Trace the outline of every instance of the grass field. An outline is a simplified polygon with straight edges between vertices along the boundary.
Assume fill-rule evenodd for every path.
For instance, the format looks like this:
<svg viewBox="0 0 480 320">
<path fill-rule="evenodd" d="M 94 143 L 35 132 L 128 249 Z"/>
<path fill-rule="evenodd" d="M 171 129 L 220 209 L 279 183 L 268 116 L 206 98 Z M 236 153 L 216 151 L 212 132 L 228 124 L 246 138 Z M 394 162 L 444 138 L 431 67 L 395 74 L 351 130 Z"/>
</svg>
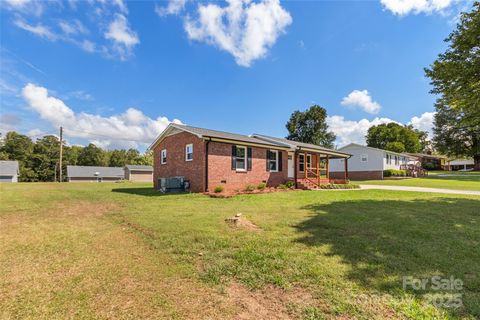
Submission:
<svg viewBox="0 0 480 320">
<path fill-rule="evenodd" d="M 263 319 L 273 318 L 328 319 L 402 319 L 474 319 L 480 317 L 480 197 L 372 190 L 344 191 L 304 191 L 240 196 L 228 199 L 214 199 L 199 194 L 159 195 L 147 184 L 42 184 L 0 185 L 0 318 L 86 318 Z M 463 304 L 460 308 L 437 308 L 429 301 L 437 292 L 429 288 L 417 291 L 402 289 L 402 277 L 429 278 L 436 275 L 459 278 L 465 283 L 461 291 Z M 240 212 L 261 229 L 235 229 L 225 223 L 224 219 Z"/>
<path fill-rule="evenodd" d="M 480 191 L 480 172 L 461 172 L 455 171 L 451 172 L 445 171 L 435 171 L 429 173 L 429 176 L 420 178 L 410 178 L 395 180 L 378 180 L 356 181 L 354 182 L 361 184 L 384 185 L 412 186 L 417 187 L 442 188 L 446 189 L 467 190 Z"/>
</svg>

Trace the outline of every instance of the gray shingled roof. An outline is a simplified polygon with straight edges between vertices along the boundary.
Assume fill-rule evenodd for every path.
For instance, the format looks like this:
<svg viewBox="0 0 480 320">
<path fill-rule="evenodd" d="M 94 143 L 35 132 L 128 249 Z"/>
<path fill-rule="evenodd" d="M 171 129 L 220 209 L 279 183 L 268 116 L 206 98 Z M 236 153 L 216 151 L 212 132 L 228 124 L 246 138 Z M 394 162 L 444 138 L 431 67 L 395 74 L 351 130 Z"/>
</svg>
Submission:
<svg viewBox="0 0 480 320">
<path fill-rule="evenodd" d="M 335 150 L 322 147 L 317 145 L 292 141 L 290 140 L 257 134 L 249 135 L 245 135 L 201 128 L 180 124 L 170 123 L 168 128 L 155 140 L 149 148 L 152 149 L 162 138 L 169 128 L 176 128 L 190 133 L 202 138 L 214 138 L 242 142 L 251 143 L 273 147 L 282 148 L 286 148 L 295 150 L 310 149 L 321 153 L 328 154 L 334 157 L 341 157 L 343 158 L 352 156 L 350 154 Z"/>
<path fill-rule="evenodd" d="M 0 175 L 3 176 L 14 176 L 18 174 L 19 172 L 19 165 L 18 161 L 13 161 L 4 160 L 0 161 Z"/>
<path fill-rule="evenodd" d="M 71 178 L 74 177 L 100 177 L 104 178 L 105 177 L 124 178 L 125 174 L 124 173 L 124 168 L 120 167 L 111 167 L 89 166 L 67 166 L 67 176 Z"/>
<path fill-rule="evenodd" d="M 125 166 L 128 170 L 133 171 L 152 171 L 153 173 L 153 168 L 152 166 L 144 165 L 127 165 Z"/>
<path fill-rule="evenodd" d="M 349 156 L 349 154 L 339 151 L 319 146 L 319 145 L 312 144 L 294 141 L 282 138 L 272 137 L 264 135 L 258 134 L 253 134 L 253 136 L 262 139 L 269 139 L 267 140 L 273 141 L 279 144 L 286 145 L 293 149 L 299 149 L 306 148 L 320 151 L 321 152 L 329 153 L 333 153 L 341 155 Z"/>
<path fill-rule="evenodd" d="M 187 131 L 202 137 L 208 137 L 224 139 L 237 141 L 242 142 L 247 142 L 266 145 L 271 146 L 280 146 L 277 144 L 273 143 L 260 139 L 246 135 L 231 133 L 220 131 L 201 128 L 180 124 L 175 124 L 176 127 L 182 128 Z M 285 147 L 284 145 L 281 147 Z"/>
</svg>

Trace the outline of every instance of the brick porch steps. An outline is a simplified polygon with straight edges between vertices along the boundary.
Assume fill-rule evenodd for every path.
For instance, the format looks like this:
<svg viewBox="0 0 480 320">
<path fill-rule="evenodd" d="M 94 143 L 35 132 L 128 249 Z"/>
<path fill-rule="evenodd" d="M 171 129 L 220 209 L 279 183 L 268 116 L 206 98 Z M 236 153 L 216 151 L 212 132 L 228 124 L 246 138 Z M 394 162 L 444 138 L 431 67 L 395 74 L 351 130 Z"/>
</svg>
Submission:
<svg viewBox="0 0 480 320">
<path fill-rule="evenodd" d="M 304 179 L 298 179 L 297 182 L 297 187 L 298 189 L 309 190 L 319 189 L 318 185 L 310 180 Z M 330 180 L 325 178 L 321 178 L 323 179 L 320 179 L 320 184 L 329 184 L 330 182 Z"/>
</svg>

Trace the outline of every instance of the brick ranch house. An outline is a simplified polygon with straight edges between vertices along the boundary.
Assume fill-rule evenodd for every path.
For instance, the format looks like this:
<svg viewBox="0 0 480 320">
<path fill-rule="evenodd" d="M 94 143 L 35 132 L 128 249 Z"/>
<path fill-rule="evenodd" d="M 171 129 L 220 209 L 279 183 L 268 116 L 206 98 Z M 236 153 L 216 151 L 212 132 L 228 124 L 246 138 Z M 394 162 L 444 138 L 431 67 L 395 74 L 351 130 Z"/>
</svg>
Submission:
<svg viewBox="0 0 480 320">
<path fill-rule="evenodd" d="M 154 159 L 154 170 L 153 177 L 155 189 L 165 191 L 172 179 L 186 182 L 186 189 L 193 192 L 202 192 L 212 190 L 217 186 L 222 186 L 227 190 L 243 190 L 248 184 L 257 185 L 263 182 L 270 186 L 275 187 L 290 180 L 295 182 L 296 187 L 306 189 L 318 187 L 318 185 L 332 182 L 339 183 L 348 183 L 348 173 L 346 169 L 343 176 L 338 178 L 334 181 L 329 178 L 329 159 L 345 159 L 346 164 L 349 154 L 311 144 L 301 143 L 284 139 L 255 134 L 248 136 L 171 123 L 148 148 L 153 151 Z"/>
</svg>

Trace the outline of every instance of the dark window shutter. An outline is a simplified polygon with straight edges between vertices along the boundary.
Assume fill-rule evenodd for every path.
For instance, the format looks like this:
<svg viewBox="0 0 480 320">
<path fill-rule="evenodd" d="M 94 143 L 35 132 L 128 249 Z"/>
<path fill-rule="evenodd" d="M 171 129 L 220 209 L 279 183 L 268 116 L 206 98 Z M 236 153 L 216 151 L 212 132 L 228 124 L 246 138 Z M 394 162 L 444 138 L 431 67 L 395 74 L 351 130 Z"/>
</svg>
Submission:
<svg viewBox="0 0 480 320">
<path fill-rule="evenodd" d="M 231 166 L 232 170 L 236 170 L 236 147 L 234 144 L 232 147 L 232 153 Z"/>
<path fill-rule="evenodd" d="M 247 170 L 250 171 L 252 170 L 252 149 L 253 148 L 249 147 L 247 149 Z"/>
<path fill-rule="evenodd" d="M 269 161 L 270 157 L 270 150 L 266 150 L 266 170 L 267 172 L 270 171 Z"/>
<path fill-rule="evenodd" d="M 282 153 L 283 153 L 282 151 L 278 151 L 278 171 L 281 172 L 282 170 Z"/>
</svg>

